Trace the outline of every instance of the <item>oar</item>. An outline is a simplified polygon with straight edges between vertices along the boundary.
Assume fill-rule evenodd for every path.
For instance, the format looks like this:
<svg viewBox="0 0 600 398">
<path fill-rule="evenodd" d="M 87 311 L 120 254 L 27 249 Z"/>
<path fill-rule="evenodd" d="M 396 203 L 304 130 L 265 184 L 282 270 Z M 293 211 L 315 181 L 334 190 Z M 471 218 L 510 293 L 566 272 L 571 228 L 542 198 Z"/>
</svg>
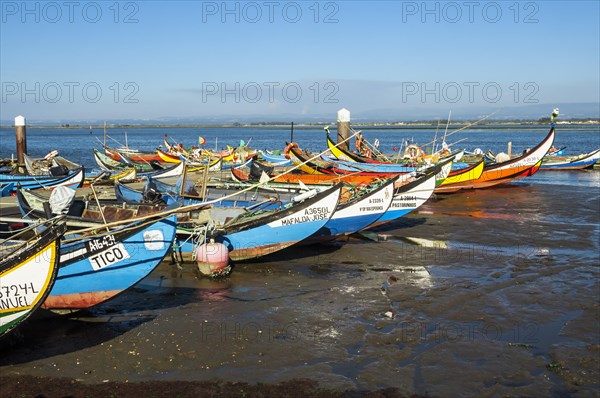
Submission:
<svg viewBox="0 0 600 398">
<path fill-rule="evenodd" d="M 432 154 L 435 153 L 436 149 L 436 147 L 437 135 L 439 127 L 440 121 L 438 118 L 438 122 L 436 127 L 436 131 L 434 137 L 434 143 L 432 149 Z"/>
<path fill-rule="evenodd" d="M 100 213 L 103 221 L 105 225 L 107 224 L 103 209 L 102 208 L 101 206 L 94 187 L 93 183 L 89 185 L 91 186 L 90 187 L 94 197 Z M 107 227 L 106 226 L 107 232 L 110 232 L 110 229 Z"/>
<path fill-rule="evenodd" d="M 488 115 L 487 115 L 480 119 L 472 123 L 470 123 L 459 129 L 453 131 L 444 136 L 446 136 L 446 138 L 458 132 L 463 130 L 480 122 L 492 116 L 498 112 L 500 110 L 497 110 Z M 423 145 L 426 145 L 424 146 L 431 144 L 436 141 L 431 141 Z"/>
<path fill-rule="evenodd" d="M 469 138 L 464 138 L 462 139 L 457 141 L 451 144 L 448 144 L 448 147 L 450 147 L 464 141 L 468 139 Z"/>
<path fill-rule="evenodd" d="M 447 133 L 448 128 L 451 116 L 451 110 L 449 111 L 449 115 L 448 117 L 445 131 L 442 142 L 443 144 L 446 141 Z"/>
</svg>

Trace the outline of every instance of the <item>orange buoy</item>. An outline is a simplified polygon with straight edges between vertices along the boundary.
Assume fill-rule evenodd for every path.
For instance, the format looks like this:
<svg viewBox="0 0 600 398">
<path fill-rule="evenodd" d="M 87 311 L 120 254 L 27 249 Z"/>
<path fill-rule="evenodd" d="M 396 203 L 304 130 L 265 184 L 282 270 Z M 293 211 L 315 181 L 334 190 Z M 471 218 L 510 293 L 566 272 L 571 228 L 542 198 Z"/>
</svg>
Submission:
<svg viewBox="0 0 600 398">
<path fill-rule="evenodd" d="M 196 255 L 196 260 L 199 271 L 203 274 L 209 276 L 219 276 L 228 274 L 231 268 L 228 264 L 229 260 L 229 250 L 224 244 L 215 242 L 212 238 L 209 243 L 204 243 L 199 246 Z"/>
<path fill-rule="evenodd" d="M 297 149 L 299 148 L 298 144 L 294 142 L 292 142 L 286 146 L 283 152 L 283 154 L 288 160 L 289 158 L 289 153 L 292 148 L 296 148 Z"/>
</svg>

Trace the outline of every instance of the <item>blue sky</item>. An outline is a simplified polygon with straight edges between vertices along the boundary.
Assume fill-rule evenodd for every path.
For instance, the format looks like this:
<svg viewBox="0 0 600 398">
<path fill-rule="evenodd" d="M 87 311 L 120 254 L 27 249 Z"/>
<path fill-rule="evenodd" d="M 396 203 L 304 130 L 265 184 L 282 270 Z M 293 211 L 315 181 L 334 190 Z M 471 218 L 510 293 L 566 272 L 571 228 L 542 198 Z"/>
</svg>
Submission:
<svg viewBox="0 0 600 398">
<path fill-rule="evenodd" d="M 419 1 L 267 1 L 245 2 L 200 1 L 15 2 L 1 1 L 0 42 L 0 78 L 2 85 L 0 120 L 9 120 L 22 113 L 30 120 L 139 119 L 264 115 L 272 117 L 295 115 L 334 115 L 341 106 L 352 110 L 352 114 L 402 118 L 412 114 L 435 114 L 443 118 L 451 109 L 454 114 L 531 106 L 537 104 L 600 103 L 600 1 L 423 2 Z"/>
</svg>

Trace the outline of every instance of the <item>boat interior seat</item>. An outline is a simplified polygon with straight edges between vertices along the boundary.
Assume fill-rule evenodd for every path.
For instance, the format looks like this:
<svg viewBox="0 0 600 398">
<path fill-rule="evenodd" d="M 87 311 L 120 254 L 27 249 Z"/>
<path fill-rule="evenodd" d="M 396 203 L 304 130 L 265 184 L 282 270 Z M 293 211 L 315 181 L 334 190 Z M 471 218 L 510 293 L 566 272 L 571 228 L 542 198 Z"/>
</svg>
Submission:
<svg viewBox="0 0 600 398">
<path fill-rule="evenodd" d="M 137 217 L 142 217 L 144 216 L 153 214 L 163 210 L 166 206 L 156 206 L 140 205 L 137 209 Z"/>
<path fill-rule="evenodd" d="M 102 211 L 106 220 L 110 222 L 111 221 L 118 221 L 130 219 L 135 218 L 137 215 L 136 209 L 130 209 L 124 208 L 126 209 L 110 206 L 103 206 Z"/>
<path fill-rule="evenodd" d="M 82 214 L 81 217 L 82 219 L 87 220 L 98 221 L 102 221 L 102 216 L 100 212 L 95 210 L 85 209 Z"/>
</svg>

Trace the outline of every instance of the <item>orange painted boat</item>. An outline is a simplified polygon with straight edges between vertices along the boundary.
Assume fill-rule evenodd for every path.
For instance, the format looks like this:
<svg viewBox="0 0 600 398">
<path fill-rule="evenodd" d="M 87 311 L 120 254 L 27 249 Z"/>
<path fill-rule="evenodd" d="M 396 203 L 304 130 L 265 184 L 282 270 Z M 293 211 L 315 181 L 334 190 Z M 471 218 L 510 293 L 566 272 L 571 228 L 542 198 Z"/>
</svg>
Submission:
<svg viewBox="0 0 600 398">
<path fill-rule="evenodd" d="M 436 188 L 434 192 L 437 193 L 448 193 L 455 192 L 461 189 L 460 186 L 470 181 L 477 180 L 482 175 L 485 165 L 483 159 L 478 162 L 471 165 L 465 168 L 451 171 L 448 175 Z M 451 185 L 454 187 L 447 187 Z"/>
<path fill-rule="evenodd" d="M 161 150 L 162 149 L 157 149 L 157 154 L 161 159 L 162 162 L 169 163 L 173 163 L 177 164 L 181 162 L 179 155 L 175 155 Z"/>
<path fill-rule="evenodd" d="M 454 192 L 461 189 L 476 189 L 485 188 L 514 181 L 514 180 L 532 175 L 539 170 L 542 160 L 552 146 L 555 138 L 554 123 L 547 136 L 534 148 L 528 152 L 522 155 L 504 162 L 489 164 L 485 166 L 479 178 L 467 181 L 452 184 L 442 185 L 436 189 L 436 193 L 447 193 Z"/>
<path fill-rule="evenodd" d="M 336 162 L 329 162 L 315 157 L 311 154 L 301 150 L 296 143 L 291 143 L 286 148 L 284 152 L 295 165 L 304 173 L 314 175 L 330 175 L 338 177 L 346 175 L 350 175 L 354 176 L 358 175 L 372 177 L 387 178 L 398 175 L 408 174 L 415 169 L 403 171 L 393 170 L 395 171 L 360 171 L 360 169 L 352 170 L 345 169 L 338 167 Z"/>
<path fill-rule="evenodd" d="M 340 182 L 344 182 L 352 184 L 359 184 L 363 183 L 368 184 L 379 176 L 352 175 L 313 174 L 297 173 L 289 173 L 287 174 L 276 178 L 271 181 L 277 183 L 298 184 L 301 182 L 307 185 L 325 185 L 330 184 L 332 185 Z M 231 168 L 232 178 L 237 181 L 250 181 L 249 174 L 235 168 Z"/>
<path fill-rule="evenodd" d="M 134 162 L 148 162 L 155 161 L 160 163 L 164 163 L 163 161 L 157 153 L 143 152 L 136 150 L 123 148 L 123 149 L 112 148 L 108 147 L 104 147 L 105 154 L 114 160 L 118 161 L 122 161 L 121 154 L 122 153 L 130 160 Z"/>
</svg>

